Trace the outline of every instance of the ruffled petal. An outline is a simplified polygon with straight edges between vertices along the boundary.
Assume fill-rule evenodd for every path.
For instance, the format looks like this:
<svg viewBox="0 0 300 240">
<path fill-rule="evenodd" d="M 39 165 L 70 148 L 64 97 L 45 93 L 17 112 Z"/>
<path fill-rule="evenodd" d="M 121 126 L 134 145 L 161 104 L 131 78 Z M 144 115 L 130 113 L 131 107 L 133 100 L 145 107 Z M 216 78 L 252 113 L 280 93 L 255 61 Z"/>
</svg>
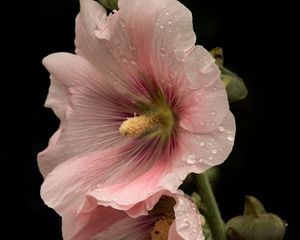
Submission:
<svg viewBox="0 0 300 240">
<path fill-rule="evenodd" d="M 46 67 L 55 80 L 54 84 L 58 83 L 64 86 L 63 91 L 68 92 L 68 106 L 66 110 L 64 121 L 61 122 L 61 131 L 59 137 L 56 138 L 55 144 L 51 144 L 43 153 L 38 156 L 39 164 L 42 173 L 44 177 L 56 166 L 66 160 L 74 156 L 118 145 L 123 141 L 127 140 L 119 134 L 118 129 L 121 123 L 129 116 L 123 113 L 128 111 L 132 105 L 128 98 L 118 93 L 117 89 L 110 85 L 111 83 L 105 81 L 105 79 L 94 67 L 81 57 L 66 53 L 58 53 L 47 56 L 43 62 Z M 51 102 L 56 102 L 51 96 Z M 60 108 L 54 110 L 60 113 Z"/>
<path fill-rule="evenodd" d="M 174 233 L 174 226 L 171 226 L 169 231 L 170 237 L 169 235 L 169 240 L 175 240 L 171 237 L 175 235 L 175 239 L 192 240 L 204 240 L 204 236 L 202 231 L 202 227 L 203 221 L 199 212 L 194 203 L 189 199 L 186 196 L 177 194 L 175 197 L 176 203 L 174 207 L 176 231 L 179 235 Z M 180 236 L 181 238 L 177 237 Z"/>
<path fill-rule="evenodd" d="M 46 177 L 41 189 L 41 195 L 45 203 L 50 207 L 55 209 L 61 216 L 65 210 L 76 200 L 80 202 L 84 200 L 88 192 L 96 188 L 99 183 L 103 183 L 108 178 L 115 173 L 116 169 L 111 166 L 117 166 L 117 161 L 119 160 L 116 155 L 119 150 L 117 149 L 111 149 L 104 151 L 91 153 L 81 157 L 74 157 L 60 164 Z"/>
<path fill-rule="evenodd" d="M 196 37 L 192 27 L 192 17 L 191 12 L 178 1 L 167 0 L 161 1 L 156 0 L 145 3 L 145 1 L 137 0 L 133 1 L 123 0 L 119 1 L 119 10 L 106 17 L 102 9 L 93 2 L 89 0 L 81 0 L 81 11 L 77 19 L 76 30 L 76 42 L 77 54 L 84 57 L 90 62 L 106 76 L 116 83 L 119 88 L 134 95 L 132 98 L 137 97 L 136 101 L 147 98 L 149 88 L 145 89 L 146 80 L 158 85 L 160 89 L 169 98 L 173 97 L 172 92 L 180 92 L 187 82 L 185 81 L 184 60 L 185 56 L 194 46 Z"/>
<path fill-rule="evenodd" d="M 51 82 L 47 98 L 45 103 L 45 107 L 52 108 L 57 117 L 62 121 L 64 121 L 65 117 L 66 111 L 69 105 L 67 88 L 61 80 L 56 80 L 52 75 L 51 78 Z"/>
<path fill-rule="evenodd" d="M 173 159 L 173 165 L 169 173 L 165 175 L 160 184 L 170 191 L 175 193 L 178 187 L 189 173 L 193 172 L 196 173 L 202 173 L 211 167 L 222 163 L 228 156 L 232 149 L 234 143 L 235 131 L 236 130 L 234 117 L 230 111 L 227 116 L 224 118 L 222 123 L 213 131 L 208 134 L 196 134 L 184 131 L 180 133 L 180 136 L 178 140 L 178 148 L 180 148 L 176 158 Z"/>
<path fill-rule="evenodd" d="M 164 189 L 159 185 L 159 181 L 162 177 L 167 169 L 168 165 L 164 163 L 167 159 L 154 162 L 152 166 L 147 167 L 146 163 L 141 162 L 142 159 L 151 162 L 151 157 L 147 155 L 141 155 L 135 151 L 136 143 L 131 144 L 108 149 L 72 158 L 58 165 L 46 178 L 41 189 L 41 195 L 46 204 L 50 207 L 54 208 L 59 214 L 63 214 L 64 210 L 76 199 L 83 199 L 87 196 L 91 196 L 97 200 L 97 204 L 101 204 L 105 206 L 111 206 L 117 209 L 128 210 L 128 214 L 135 216 L 146 214 L 148 210 L 152 209 L 164 192 Z M 139 192 L 139 194 L 131 194 L 134 192 Z M 139 206 L 135 204 L 142 202 Z"/>
<path fill-rule="evenodd" d="M 182 109 L 180 121 L 180 126 L 191 132 L 198 133 L 208 133 L 216 128 L 223 120 L 228 113 L 229 107 L 226 90 L 220 78 L 220 72 L 215 62 L 207 51 L 201 47 L 197 46 L 190 54 L 188 58 L 190 62 L 186 64 L 187 68 L 186 70 L 189 75 L 192 82 L 199 88 L 191 94 L 186 96 L 182 101 Z"/>
</svg>

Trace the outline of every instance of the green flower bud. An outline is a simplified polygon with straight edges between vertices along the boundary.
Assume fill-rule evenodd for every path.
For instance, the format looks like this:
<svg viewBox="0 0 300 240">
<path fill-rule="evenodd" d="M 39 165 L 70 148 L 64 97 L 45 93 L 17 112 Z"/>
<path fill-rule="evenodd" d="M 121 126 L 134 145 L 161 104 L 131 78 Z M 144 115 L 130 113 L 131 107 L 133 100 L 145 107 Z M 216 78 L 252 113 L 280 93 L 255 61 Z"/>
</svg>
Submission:
<svg viewBox="0 0 300 240">
<path fill-rule="evenodd" d="M 235 217 L 228 221 L 226 225 L 226 233 L 229 240 L 282 240 L 284 236 L 286 228 L 286 224 L 276 215 L 271 213 L 267 213 L 264 208 L 261 202 L 260 202 L 255 198 L 251 196 L 246 196 L 244 215 Z"/>
<path fill-rule="evenodd" d="M 237 75 L 228 69 L 223 66 L 224 64 L 223 50 L 219 47 L 218 47 L 216 48 L 215 48 L 210 51 L 212 56 L 216 59 L 216 63 L 218 66 L 221 72 L 221 78 L 226 88 L 228 96 L 228 98 L 230 102 L 234 102 L 246 98 L 248 91 L 242 79 Z"/>
<path fill-rule="evenodd" d="M 109 10 L 113 10 L 118 9 L 118 0 L 98 0 L 102 6 Z"/>
</svg>

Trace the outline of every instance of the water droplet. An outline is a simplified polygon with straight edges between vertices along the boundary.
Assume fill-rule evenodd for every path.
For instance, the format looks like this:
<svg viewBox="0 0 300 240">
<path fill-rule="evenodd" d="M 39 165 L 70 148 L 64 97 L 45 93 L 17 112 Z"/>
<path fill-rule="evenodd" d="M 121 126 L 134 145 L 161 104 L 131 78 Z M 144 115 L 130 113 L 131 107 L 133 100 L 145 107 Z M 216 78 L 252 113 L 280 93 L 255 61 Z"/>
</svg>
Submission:
<svg viewBox="0 0 300 240">
<path fill-rule="evenodd" d="M 169 12 L 164 13 L 167 15 L 169 15 Z"/>
<path fill-rule="evenodd" d="M 214 127 L 216 126 L 216 123 L 215 122 L 211 122 L 211 126 Z"/>
<path fill-rule="evenodd" d="M 180 206 L 184 205 L 184 200 L 183 200 L 180 198 L 178 198 L 178 201 L 179 205 L 182 205 Z"/>
<path fill-rule="evenodd" d="M 167 31 L 170 33 L 173 31 L 170 29 Z"/>
<path fill-rule="evenodd" d="M 175 78 L 176 76 L 172 71 L 170 74 L 171 78 Z"/>
<path fill-rule="evenodd" d="M 161 24 L 158 22 L 156 22 L 156 25 L 159 26 Z"/>
<path fill-rule="evenodd" d="M 211 156 L 210 155 L 209 160 L 213 160 L 213 157 Z"/>
<path fill-rule="evenodd" d="M 224 126 L 220 125 L 218 128 L 219 133 L 220 132 L 224 132 L 225 128 Z"/>
<path fill-rule="evenodd" d="M 167 56 L 166 55 L 166 49 L 165 48 L 161 48 L 160 51 L 160 55 L 163 57 Z"/>
<path fill-rule="evenodd" d="M 122 56 L 121 59 L 123 63 L 128 63 L 128 59 L 124 56 Z"/>
<path fill-rule="evenodd" d="M 231 134 L 231 131 L 229 129 L 228 134 Z"/>
<path fill-rule="evenodd" d="M 205 126 L 205 121 L 204 120 L 200 120 L 199 124 L 202 126 Z"/>
<path fill-rule="evenodd" d="M 231 142 L 234 141 L 234 137 L 230 136 L 227 136 L 227 140 Z"/>
<path fill-rule="evenodd" d="M 160 25 L 160 29 L 164 29 L 164 26 L 162 25 Z"/>
<path fill-rule="evenodd" d="M 193 154 L 189 154 L 186 159 L 186 162 L 189 164 L 194 164 L 196 162 L 196 158 L 195 153 L 191 153 Z"/>
<path fill-rule="evenodd" d="M 195 226 L 193 229 L 194 234 L 195 233 L 196 233 L 197 230 Z"/>
<path fill-rule="evenodd" d="M 171 25 L 172 23 L 172 21 L 168 21 L 168 25 Z"/>
<path fill-rule="evenodd" d="M 218 153 L 217 149 L 213 149 L 211 152 L 213 153 L 211 154 L 217 154 Z"/>
<path fill-rule="evenodd" d="M 126 25 L 123 20 L 120 20 L 120 23 L 122 28 L 126 28 Z"/>
<path fill-rule="evenodd" d="M 133 65 L 137 65 L 137 64 L 134 60 L 130 60 L 130 63 Z"/>
<path fill-rule="evenodd" d="M 132 44 L 130 44 L 129 47 L 132 51 L 135 51 L 136 49 L 134 45 Z"/>
<path fill-rule="evenodd" d="M 211 115 L 214 116 L 216 115 L 216 111 L 211 111 Z"/>
<path fill-rule="evenodd" d="M 189 227 L 189 223 L 187 222 L 183 222 L 182 225 L 183 228 L 185 228 Z"/>
<path fill-rule="evenodd" d="M 205 142 L 200 142 L 200 146 L 203 147 L 205 146 Z"/>
</svg>

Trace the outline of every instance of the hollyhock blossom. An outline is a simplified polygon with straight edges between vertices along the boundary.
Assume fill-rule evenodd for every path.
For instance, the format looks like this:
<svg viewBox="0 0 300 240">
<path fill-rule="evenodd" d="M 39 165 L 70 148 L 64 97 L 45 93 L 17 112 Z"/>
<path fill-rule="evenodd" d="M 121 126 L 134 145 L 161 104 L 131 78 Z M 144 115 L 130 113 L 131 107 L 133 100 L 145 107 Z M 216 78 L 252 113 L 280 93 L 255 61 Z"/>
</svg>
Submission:
<svg viewBox="0 0 300 240">
<path fill-rule="evenodd" d="M 50 140 L 48 148 L 39 154 L 38 159 L 40 169 L 45 179 L 41 192 L 42 197 L 46 204 L 61 214 L 74 204 L 79 206 L 85 198 L 92 197 L 100 204 L 128 211 L 138 202 L 145 201 L 138 211 L 130 212 L 131 216 L 147 213 L 166 189 L 174 193 L 189 172 L 200 173 L 224 161 L 232 149 L 235 131 L 234 119 L 229 110 L 226 92 L 220 77 L 220 72 L 211 55 L 201 46 L 195 46 L 195 36 L 192 26 L 191 12 L 176 0 L 119 0 L 119 10 L 107 16 L 106 10 L 96 2 L 91 0 L 81 0 L 81 9 L 76 21 L 76 54 L 58 53 L 50 55 L 44 59 L 43 63 L 51 74 L 51 85 L 45 105 L 52 108 L 61 121 L 59 129 Z"/>
<path fill-rule="evenodd" d="M 105 240 L 109 239 L 118 240 L 168 240 L 204 240 L 202 229 L 205 219 L 201 216 L 194 203 L 179 190 L 177 194 L 171 195 L 170 194 L 162 196 L 159 201 L 149 213 L 148 215 L 135 218 L 129 217 L 125 212 L 109 207 L 104 207 L 98 204 L 94 209 L 90 210 L 88 205 L 94 201 L 96 200 L 90 197 L 86 203 L 81 212 L 77 213 L 73 210 L 66 212 L 63 221 L 63 231 L 64 239 L 69 240 L 84 240 L 88 239 L 97 240 Z M 84 208 L 89 210 L 85 212 Z"/>
</svg>

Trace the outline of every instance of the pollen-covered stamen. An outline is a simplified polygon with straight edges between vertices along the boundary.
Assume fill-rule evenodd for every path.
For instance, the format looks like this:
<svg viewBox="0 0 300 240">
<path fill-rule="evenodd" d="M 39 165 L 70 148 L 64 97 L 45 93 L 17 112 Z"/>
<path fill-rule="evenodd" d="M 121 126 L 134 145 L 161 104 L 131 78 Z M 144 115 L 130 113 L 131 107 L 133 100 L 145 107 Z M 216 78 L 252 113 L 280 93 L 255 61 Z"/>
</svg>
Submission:
<svg viewBox="0 0 300 240">
<path fill-rule="evenodd" d="M 133 137 L 137 137 L 142 135 L 145 133 L 150 131 L 155 128 L 159 125 L 159 119 L 157 115 L 151 114 L 147 114 L 149 115 L 145 115 L 137 116 L 129 118 L 122 123 L 119 129 L 120 134 L 126 136 Z"/>
<path fill-rule="evenodd" d="M 154 135 L 168 135 L 173 126 L 175 121 L 172 112 L 168 106 L 162 105 L 154 106 L 155 110 L 151 110 L 142 115 L 129 118 L 122 123 L 119 129 L 120 134 L 125 136 L 134 137 L 138 137 L 143 135 L 147 133 L 154 133 Z"/>
<path fill-rule="evenodd" d="M 166 215 L 159 219 L 155 224 L 151 232 L 151 234 L 152 240 L 168 240 L 168 236 L 170 227 L 172 224 L 174 220 L 174 215 Z"/>
</svg>

